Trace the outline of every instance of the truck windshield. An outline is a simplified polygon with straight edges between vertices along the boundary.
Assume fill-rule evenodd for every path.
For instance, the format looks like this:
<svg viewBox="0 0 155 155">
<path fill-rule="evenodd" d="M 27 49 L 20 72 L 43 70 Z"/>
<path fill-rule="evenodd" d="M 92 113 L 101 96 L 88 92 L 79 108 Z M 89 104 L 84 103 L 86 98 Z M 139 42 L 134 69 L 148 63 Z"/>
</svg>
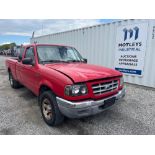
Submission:
<svg viewBox="0 0 155 155">
<path fill-rule="evenodd" d="M 70 47 L 60 46 L 39 46 L 38 44 L 37 49 L 38 56 L 39 62 L 40 63 L 48 63 L 55 62 L 53 63 L 58 62 L 83 62 L 83 59 L 79 52 L 74 48 Z"/>
</svg>

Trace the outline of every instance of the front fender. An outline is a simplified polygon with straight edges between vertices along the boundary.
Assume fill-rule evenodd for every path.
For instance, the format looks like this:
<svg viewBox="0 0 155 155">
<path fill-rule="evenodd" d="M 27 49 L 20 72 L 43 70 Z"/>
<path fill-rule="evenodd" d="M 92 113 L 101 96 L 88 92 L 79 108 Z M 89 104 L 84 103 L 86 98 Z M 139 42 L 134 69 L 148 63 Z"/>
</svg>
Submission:
<svg viewBox="0 0 155 155">
<path fill-rule="evenodd" d="M 53 85 L 50 81 L 46 80 L 42 80 L 39 84 L 39 86 L 37 94 L 39 95 L 40 91 L 39 93 L 41 86 L 46 86 L 52 90 L 50 91 L 55 91 L 53 89 Z"/>
</svg>

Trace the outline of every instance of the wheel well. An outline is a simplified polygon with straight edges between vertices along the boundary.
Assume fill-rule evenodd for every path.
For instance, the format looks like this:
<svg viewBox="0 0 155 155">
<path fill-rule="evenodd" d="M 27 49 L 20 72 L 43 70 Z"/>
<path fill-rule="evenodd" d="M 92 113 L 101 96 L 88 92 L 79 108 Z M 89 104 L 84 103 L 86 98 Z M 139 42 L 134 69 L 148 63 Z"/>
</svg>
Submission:
<svg viewBox="0 0 155 155">
<path fill-rule="evenodd" d="M 41 94 L 46 91 L 51 90 L 52 92 L 51 88 L 50 88 L 47 86 L 46 85 L 42 85 L 39 90 L 39 94 Z"/>
</svg>

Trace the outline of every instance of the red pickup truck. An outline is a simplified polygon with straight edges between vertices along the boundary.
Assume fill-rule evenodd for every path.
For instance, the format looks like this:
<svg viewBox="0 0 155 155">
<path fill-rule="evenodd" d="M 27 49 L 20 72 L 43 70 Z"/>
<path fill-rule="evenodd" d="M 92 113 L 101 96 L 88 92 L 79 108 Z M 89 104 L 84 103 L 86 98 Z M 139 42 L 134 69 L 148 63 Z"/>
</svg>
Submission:
<svg viewBox="0 0 155 155">
<path fill-rule="evenodd" d="M 49 125 L 52 126 L 59 124 L 64 120 L 64 116 L 71 118 L 79 118 L 99 113 L 112 106 L 118 100 L 125 96 L 125 89 L 123 86 L 123 78 L 122 73 L 115 70 L 104 67 L 88 64 L 87 65 L 87 60 L 83 58 L 77 50 L 73 47 L 61 45 L 41 44 L 31 44 L 33 45 L 22 46 L 19 55 L 17 59 L 10 58 L 6 60 L 6 64 L 9 76 L 10 84 L 12 88 L 18 88 L 23 85 L 32 91 L 38 97 L 38 101 L 44 121 Z"/>
</svg>

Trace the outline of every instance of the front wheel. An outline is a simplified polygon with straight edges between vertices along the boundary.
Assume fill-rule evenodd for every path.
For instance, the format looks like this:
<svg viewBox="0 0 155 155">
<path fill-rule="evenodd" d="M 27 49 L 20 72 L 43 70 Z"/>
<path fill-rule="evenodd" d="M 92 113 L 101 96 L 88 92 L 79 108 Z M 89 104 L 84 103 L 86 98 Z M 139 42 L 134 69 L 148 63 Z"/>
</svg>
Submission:
<svg viewBox="0 0 155 155">
<path fill-rule="evenodd" d="M 50 126 L 54 126 L 62 123 L 64 119 L 64 117 L 59 110 L 56 100 L 56 98 L 54 94 L 50 91 L 46 91 L 42 93 L 39 98 L 39 103 L 41 110 L 42 115 L 45 122 Z"/>
</svg>

